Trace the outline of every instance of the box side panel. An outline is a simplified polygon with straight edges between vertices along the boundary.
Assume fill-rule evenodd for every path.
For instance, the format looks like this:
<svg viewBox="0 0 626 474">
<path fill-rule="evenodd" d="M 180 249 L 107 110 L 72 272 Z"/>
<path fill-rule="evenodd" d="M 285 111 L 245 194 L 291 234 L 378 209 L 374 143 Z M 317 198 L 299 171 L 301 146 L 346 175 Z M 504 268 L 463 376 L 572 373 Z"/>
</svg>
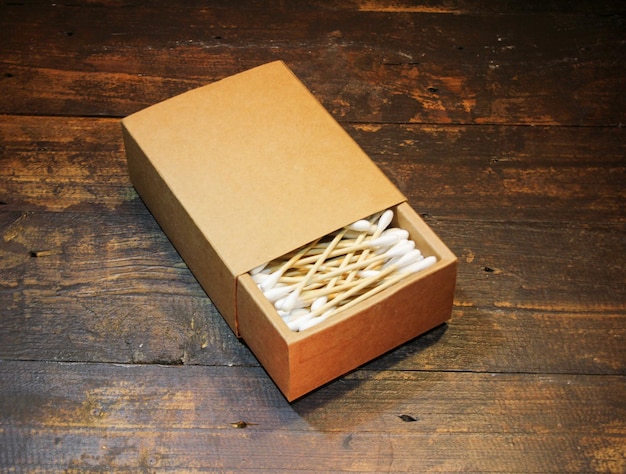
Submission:
<svg viewBox="0 0 626 474">
<path fill-rule="evenodd" d="M 160 175 L 126 128 L 122 122 L 122 128 L 130 178 L 137 191 L 148 208 L 196 278 L 233 330 L 237 333 L 234 296 L 235 288 L 235 280 L 202 233 Z"/>
<path fill-rule="evenodd" d="M 283 323 L 270 315 L 274 310 L 271 304 L 264 297 L 248 274 L 238 277 L 237 298 L 238 318 L 241 337 L 244 339 L 257 358 L 282 392 L 289 399 L 290 388 L 288 342 L 287 327 L 282 330 L 275 323 Z"/>
<path fill-rule="evenodd" d="M 398 289 L 392 294 L 372 305 L 355 315 L 323 330 L 312 334 L 292 345 L 290 366 L 291 374 L 290 398 L 295 399 L 402 344 L 448 320 L 451 314 L 456 274 L 456 262 L 451 262 L 439 270 Z"/>
</svg>

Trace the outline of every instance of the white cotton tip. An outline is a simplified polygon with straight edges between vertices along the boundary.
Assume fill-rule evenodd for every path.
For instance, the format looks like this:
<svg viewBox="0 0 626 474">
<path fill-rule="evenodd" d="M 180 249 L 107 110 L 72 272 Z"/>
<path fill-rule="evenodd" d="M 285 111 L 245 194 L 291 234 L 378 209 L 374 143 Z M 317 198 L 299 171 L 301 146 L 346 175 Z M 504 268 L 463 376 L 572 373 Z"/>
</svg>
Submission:
<svg viewBox="0 0 626 474">
<path fill-rule="evenodd" d="M 412 253 L 415 257 L 410 257 L 411 259 L 414 258 L 416 259 L 416 261 L 421 259 L 421 252 L 417 249 L 413 248 L 409 249 L 407 245 L 407 251 L 401 254 L 398 252 L 399 255 L 391 258 L 385 262 L 382 268 L 385 269 L 392 265 L 397 265 L 400 259 L 402 259 L 407 253 Z M 409 243 L 414 245 L 413 241 L 409 241 Z"/>
<path fill-rule="evenodd" d="M 423 259 L 401 269 L 402 273 L 416 273 L 420 271 L 424 270 L 435 264 L 437 260 L 435 256 L 430 256 Z"/>
<path fill-rule="evenodd" d="M 356 273 L 359 278 L 369 278 L 378 276 L 381 272 L 377 270 L 363 270 Z"/>
<path fill-rule="evenodd" d="M 314 300 L 312 304 L 311 305 L 311 311 L 315 311 L 324 305 L 328 302 L 328 297 L 326 296 L 321 296 Z"/>
<path fill-rule="evenodd" d="M 299 291 L 292 291 L 292 292 L 285 296 L 284 300 L 282 302 L 281 309 L 285 311 L 290 311 L 297 307 L 299 299 Z"/>
<path fill-rule="evenodd" d="M 392 210 L 388 209 L 381 216 L 377 224 L 377 231 L 381 232 L 385 230 L 391 223 L 393 219 L 394 214 Z"/>
<path fill-rule="evenodd" d="M 394 234 L 387 235 L 381 235 L 380 237 L 364 242 L 371 247 L 378 248 L 383 250 L 392 246 L 396 244 L 400 239 L 398 235 Z"/>
<path fill-rule="evenodd" d="M 388 258 L 402 257 L 402 256 L 411 251 L 415 249 L 415 242 L 404 239 L 398 242 L 388 250 L 385 254 Z"/>
<path fill-rule="evenodd" d="M 298 331 L 303 331 L 309 329 L 326 320 L 330 314 L 331 310 L 318 317 L 310 318 L 298 325 Z"/>
<path fill-rule="evenodd" d="M 390 259 L 389 259 L 383 264 L 382 268 L 383 270 L 393 265 L 396 265 L 398 261 L 401 257 L 394 257 Z"/>
<path fill-rule="evenodd" d="M 262 273 L 258 273 L 251 276 L 252 280 L 257 284 L 258 287 L 269 275 L 270 274 Z"/>
<path fill-rule="evenodd" d="M 358 232 L 366 232 L 370 230 L 371 226 L 370 222 L 366 220 L 359 220 L 346 227 L 350 230 Z"/>
<path fill-rule="evenodd" d="M 300 309 L 294 309 L 293 311 L 289 312 L 285 312 L 279 311 L 279 314 L 282 314 L 282 319 L 287 323 L 288 323 L 305 315 L 310 313 L 310 311 L 306 309 L 302 308 L 298 308 Z"/>
<path fill-rule="evenodd" d="M 310 305 L 305 300 L 298 296 L 294 300 L 286 301 L 292 293 L 284 298 L 275 303 L 275 307 L 279 307 L 282 310 L 287 311 L 294 312 L 299 309 L 305 308 Z"/>
<path fill-rule="evenodd" d="M 407 266 L 417 262 L 423 259 L 420 250 L 412 250 L 399 258 L 396 264 L 398 268 L 403 268 Z"/>
<path fill-rule="evenodd" d="M 278 282 L 282 275 L 281 271 L 276 271 L 276 272 L 269 274 L 268 277 L 263 280 L 260 285 L 261 290 L 264 292 L 275 286 Z"/>
<path fill-rule="evenodd" d="M 259 273 L 263 270 L 264 270 L 267 265 L 267 263 L 265 263 L 261 265 L 254 268 L 248 272 L 252 275 L 255 275 Z"/>
<path fill-rule="evenodd" d="M 274 303 L 282 298 L 283 298 L 293 290 L 293 286 L 287 285 L 277 285 L 263 292 L 265 296 L 270 302 Z"/>
<path fill-rule="evenodd" d="M 293 319 L 287 322 L 288 327 L 293 331 L 299 331 L 300 325 L 307 321 L 313 317 L 313 315 L 311 312 L 307 312 L 307 313 L 303 315 Z"/>
<path fill-rule="evenodd" d="M 399 228 L 390 228 L 385 230 L 381 235 L 386 235 L 393 234 L 398 236 L 398 240 L 408 239 L 409 237 L 409 233 L 407 230 Z"/>
</svg>

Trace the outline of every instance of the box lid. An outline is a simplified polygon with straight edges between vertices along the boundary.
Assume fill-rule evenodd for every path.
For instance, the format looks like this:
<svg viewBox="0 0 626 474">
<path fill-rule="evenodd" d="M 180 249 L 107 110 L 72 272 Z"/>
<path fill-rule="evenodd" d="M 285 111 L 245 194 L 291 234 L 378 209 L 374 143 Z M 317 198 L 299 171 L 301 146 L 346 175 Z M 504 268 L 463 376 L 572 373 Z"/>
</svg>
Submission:
<svg viewBox="0 0 626 474">
<path fill-rule="evenodd" d="M 239 275 L 354 221 L 407 200 L 284 64 L 278 61 L 264 65 L 182 94 L 126 117 L 123 121 L 124 127 L 150 158 L 155 169 L 167 182 L 169 187 L 234 275 Z"/>
</svg>

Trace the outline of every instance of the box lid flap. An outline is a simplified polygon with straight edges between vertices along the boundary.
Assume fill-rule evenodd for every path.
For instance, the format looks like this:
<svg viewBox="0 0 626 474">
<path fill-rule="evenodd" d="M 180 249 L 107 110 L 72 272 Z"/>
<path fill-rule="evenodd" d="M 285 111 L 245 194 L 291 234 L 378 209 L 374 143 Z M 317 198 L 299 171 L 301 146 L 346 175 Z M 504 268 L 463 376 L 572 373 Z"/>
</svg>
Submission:
<svg viewBox="0 0 626 474">
<path fill-rule="evenodd" d="M 278 60 L 177 96 L 133 114 L 123 120 L 124 126 L 150 159 L 153 165 L 234 275 L 239 275 L 354 221 L 406 200 L 400 192 L 284 64 Z"/>
</svg>

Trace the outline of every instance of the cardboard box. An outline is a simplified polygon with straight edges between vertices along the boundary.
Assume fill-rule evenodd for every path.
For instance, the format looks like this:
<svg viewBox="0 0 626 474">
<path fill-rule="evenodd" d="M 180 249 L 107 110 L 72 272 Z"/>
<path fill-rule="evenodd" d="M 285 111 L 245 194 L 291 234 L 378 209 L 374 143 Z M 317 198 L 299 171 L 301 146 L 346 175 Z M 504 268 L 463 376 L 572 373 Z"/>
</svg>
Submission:
<svg viewBox="0 0 626 474">
<path fill-rule="evenodd" d="M 137 191 L 235 334 L 243 338 L 289 401 L 295 399 L 449 319 L 456 280 L 456 258 L 407 204 L 406 199 L 285 65 L 279 60 L 188 92 L 135 113 L 121 121 L 130 177 Z M 309 330 L 297 333 L 289 329 L 253 282 L 248 271 L 357 220 L 392 207 L 396 216 L 394 224 L 407 230 L 424 254 L 437 256 L 438 262 L 432 267 Z"/>
</svg>

